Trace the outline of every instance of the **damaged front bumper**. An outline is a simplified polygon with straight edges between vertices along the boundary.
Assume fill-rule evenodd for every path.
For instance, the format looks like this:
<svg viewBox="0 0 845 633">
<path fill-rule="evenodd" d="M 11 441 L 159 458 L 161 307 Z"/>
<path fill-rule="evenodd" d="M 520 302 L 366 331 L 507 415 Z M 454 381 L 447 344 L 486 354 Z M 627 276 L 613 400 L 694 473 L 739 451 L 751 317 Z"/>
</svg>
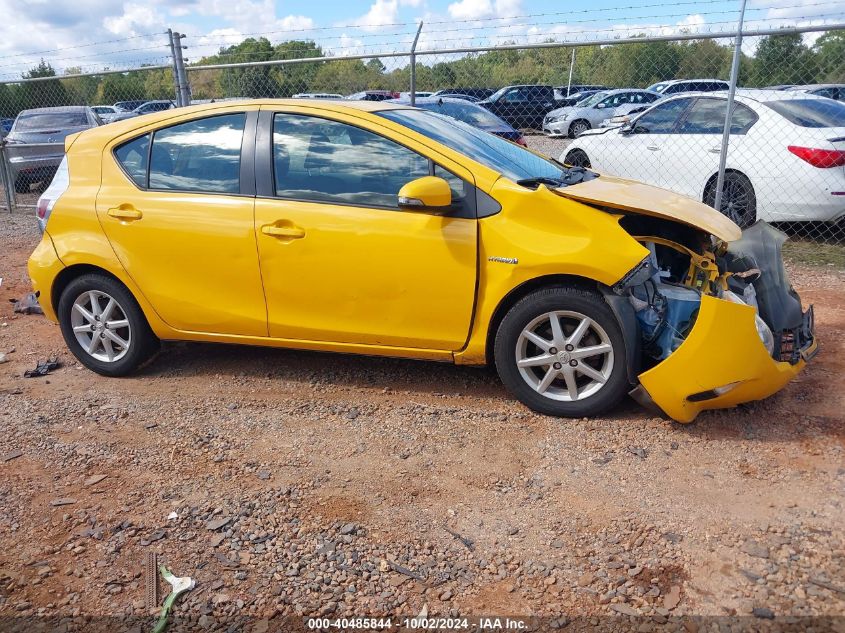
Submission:
<svg viewBox="0 0 845 633">
<path fill-rule="evenodd" d="M 652 404 L 678 422 L 691 422 L 703 410 L 731 407 L 741 403 L 763 399 L 777 392 L 801 371 L 808 360 L 814 356 L 818 348 L 814 333 L 812 306 L 805 312 L 802 325 L 794 341 L 795 352 L 788 361 L 774 359 L 762 343 L 755 327 L 755 308 L 711 296 L 703 296 L 695 324 L 682 344 L 667 358 L 652 368 L 639 375 L 640 386 L 631 394 L 643 404 Z M 785 358 L 786 349 L 779 356 Z"/>
</svg>

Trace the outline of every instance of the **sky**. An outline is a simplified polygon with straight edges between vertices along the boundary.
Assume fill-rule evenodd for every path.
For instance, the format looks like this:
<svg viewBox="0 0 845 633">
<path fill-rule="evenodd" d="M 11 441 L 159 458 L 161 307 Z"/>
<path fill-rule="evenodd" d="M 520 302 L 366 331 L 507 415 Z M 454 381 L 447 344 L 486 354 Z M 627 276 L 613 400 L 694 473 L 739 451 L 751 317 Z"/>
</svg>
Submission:
<svg viewBox="0 0 845 633">
<path fill-rule="evenodd" d="M 187 34 L 185 55 L 191 62 L 247 37 L 266 36 L 272 43 L 292 39 L 313 39 L 332 55 L 365 54 L 408 49 L 419 21 L 424 23 L 419 45 L 421 50 L 547 40 L 578 41 L 630 36 L 643 33 L 716 32 L 733 29 L 738 16 L 739 0 L 679 0 L 672 2 L 653 0 L 435 0 L 136 0 L 129 2 L 109 0 L 0 0 L 0 80 L 13 80 L 44 58 L 60 73 L 76 68 L 89 71 L 168 63 L 167 28 Z M 748 0 L 746 21 L 749 28 L 845 22 L 845 0 Z"/>
</svg>

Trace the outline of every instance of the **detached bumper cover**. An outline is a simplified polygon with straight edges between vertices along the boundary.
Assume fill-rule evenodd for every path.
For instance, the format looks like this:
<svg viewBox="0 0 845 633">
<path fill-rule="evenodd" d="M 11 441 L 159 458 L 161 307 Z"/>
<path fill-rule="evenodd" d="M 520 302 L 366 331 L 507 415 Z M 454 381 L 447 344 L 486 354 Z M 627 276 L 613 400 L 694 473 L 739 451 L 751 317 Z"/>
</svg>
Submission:
<svg viewBox="0 0 845 633">
<path fill-rule="evenodd" d="M 817 343 L 812 332 L 812 309 L 808 310 L 805 325 L 808 337 L 804 339 L 800 356 L 795 363 L 775 361 L 761 342 L 755 327 L 755 310 L 749 306 L 734 303 L 704 295 L 695 325 L 683 344 L 664 361 L 639 376 L 640 383 L 651 401 L 669 416 L 679 422 L 691 422 L 703 410 L 732 407 L 738 404 L 765 398 L 777 392 L 799 373 L 817 350 Z"/>
</svg>

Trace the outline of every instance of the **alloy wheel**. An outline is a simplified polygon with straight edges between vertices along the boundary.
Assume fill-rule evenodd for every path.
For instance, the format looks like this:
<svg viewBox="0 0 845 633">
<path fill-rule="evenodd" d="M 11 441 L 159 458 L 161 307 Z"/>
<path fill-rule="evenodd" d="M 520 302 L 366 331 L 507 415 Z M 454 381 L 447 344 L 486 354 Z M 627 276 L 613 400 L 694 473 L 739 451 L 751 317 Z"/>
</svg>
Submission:
<svg viewBox="0 0 845 633">
<path fill-rule="evenodd" d="M 516 347 L 516 363 L 520 374 L 527 384 L 542 396 L 559 401 L 575 402 L 592 396 L 606 384 L 613 370 L 614 362 L 613 346 L 607 333 L 596 321 L 581 313 L 572 311 L 555 311 L 540 315 L 527 324 L 518 337 Z"/>
<path fill-rule="evenodd" d="M 96 290 L 87 290 L 78 296 L 72 305 L 71 312 L 71 323 L 74 335 L 81 348 L 91 357 L 102 362 L 115 362 L 123 358 L 128 352 L 132 343 L 132 330 L 126 313 L 117 300 L 104 292 Z"/>
</svg>

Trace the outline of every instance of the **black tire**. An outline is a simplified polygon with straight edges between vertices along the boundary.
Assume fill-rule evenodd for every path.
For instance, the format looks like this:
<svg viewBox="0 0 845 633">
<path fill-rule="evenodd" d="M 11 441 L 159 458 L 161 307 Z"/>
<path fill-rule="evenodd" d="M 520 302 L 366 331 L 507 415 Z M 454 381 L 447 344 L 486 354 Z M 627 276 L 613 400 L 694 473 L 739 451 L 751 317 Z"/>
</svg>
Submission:
<svg viewBox="0 0 845 633">
<path fill-rule="evenodd" d="M 531 409 L 543 414 L 561 417 L 587 417 L 601 414 L 617 404 L 625 395 L 629 388 L 626 367 L 627 362 L 623 335 L 617 320 L 609 307 L 599 294 L 582 289 L 569 287 L 554 287 L 536 291 L 523 298 L 510 309 L 499 326 L 495 339 L 494 358 L 500 378 L 508 390 L 519 400 Z M 547 313 L 561 312 L 576 313 L 586 317 L 599 326 L 612 349 L 612 356 L 603 357 L 604 368 L 609 374 L 593 393 L 573 400 L 555 399 L 555 395 L 543 395 L 530 385 L 517 365 L 517 348 L 520 343 L 523 330 L 532 323 L 543 318 Z M 555 378 L 547 393 L 567 388 L 562 376 Z M 567 332 L 565 319 L 569 317 L 562 316 L 560 321 L 565 335 L 570 336 L 575 328 Z M 537 372 L 537 377 L 545 373 L 546 369 L 538 367 L 525 370 Z M 577 379 L 583 382 L 590 379 L 582 373 Z M 591 339 L 587 338 L 587 346 L 597 345 Z M 559 359 L 569 365 L 568 355 Z M 556 358 L 564 351 L 558 349 Z M 585 384 L 584 393 L 591 387 Z M 596 336 L 590 329 L 588 336 Z M 583 357 L 580 362 L 587 363 Z"/>
<path fill-rule="evenodd" d="M 74 279 L 64 288 L 58 303 L 58 318 L 63 336 L 68 347 L 81 364 L 99 374 L 111 377 L 119 377 L 128 375 L 152 357 L 159 348 L 159 340 L 152 331 L 138 303 L 126 287 L 115 279 L 101 274 L 92 273 L 83 275 Z M 73 324 L 74 302 L 90 291 L 95 292 L 116 300 L 117 308 L 122 311 L 129 328 L 115 329 L 114 332 L 128 342 L 125 353 L 118 359 L 111 361 L 97 359 L 84 349 L 77 338 Z M 98 301 L 102 309 L 103 297 L 102 296 Z M 113 348 L 110 341 L 109 348 Z"/>
<path fill-rule="evenodd" d="M 591 163 L 586 153 L 580 149 L 574 149 L 567 153 L 563 162 L 568 165 L 578 167 L 591 168 Z"/>
<path fill-rule="evenodd" d="M 756 221 L 756 195 L 749 179 L 744 175 L 738 172 L 726 172 L 725 177 L 720 212 L 730 218 L 741 228 L 751 227 Z M 705 192 L 704 201 L 708 206 L 715 208 L 715 201 L 717 180 L 715 176 L 708 185 Z"/>
<path fill-rule="evenodd" d="M 579 119 L 570 123 L 569 132 L 569 138 L 577 138 L 584 132 L 592 128 L 589 121 L 583 119 Z"/>
<path fill-rule="evenodd" d="M 27 178 L 22 176 L 18 176 L 15 180 L 14 185 L 15 192 L 19 194 L 25 194 L 30 192 L 30 182 Z"/>
</svg>

